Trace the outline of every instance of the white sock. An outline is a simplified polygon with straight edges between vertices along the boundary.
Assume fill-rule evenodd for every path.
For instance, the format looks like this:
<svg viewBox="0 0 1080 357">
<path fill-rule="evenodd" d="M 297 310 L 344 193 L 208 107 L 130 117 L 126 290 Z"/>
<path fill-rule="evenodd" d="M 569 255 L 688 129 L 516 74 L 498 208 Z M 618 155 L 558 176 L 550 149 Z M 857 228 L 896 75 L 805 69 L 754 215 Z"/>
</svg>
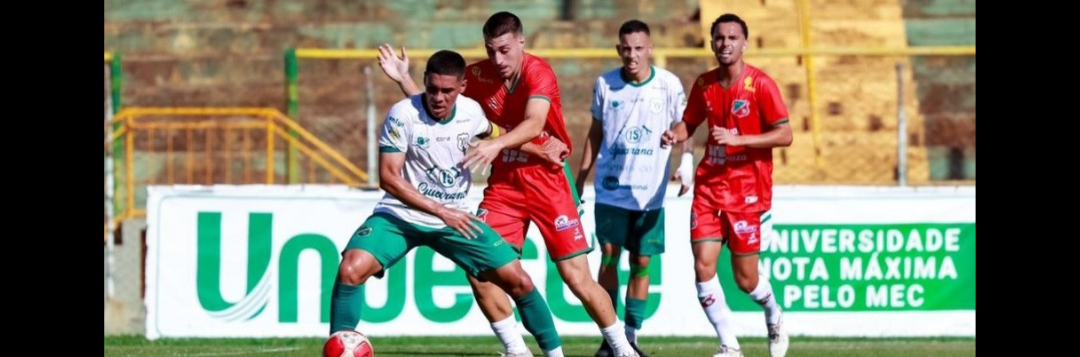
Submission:
<svg viewBox="0 0 1080 357">
<path fill-rule="evenodd" d="M 605 339 L 612 348 L 616 356 L 631 352 L 633 351 L 632 347 L 630 346 L 622 323 L 616 320 L 616 323 L 608 327 L 601 329 L 602 334 Z"/>
<path fill-rule="evenodd" d="M 625 325 L 625 334 L 627 338 L 628 342 L 637 343 L 638 339 L 637 338 L 637 334 L 638 330 L 631 326 L 627 325 Z"/>
<path fill-rule="evenodd" d="M 712 324 L 720 340 L 720 344 L 735 349 L 741 349 L 730 323 L 731 311 L 726 302 L 723 291 L 719 283 L 718 276 L 714 276 L 711 280 L 701 283 L 697 283 L 697 288 L 699 300 L 707 317 Z"/>
<path fill-rule="evenodd" d="M 529 350 L 522 335 L 517 328 L 517 322 L 513 314 L 503 320 L 491 324 L 491 327 L 497 337 L 503 344 L 508 354 L 529 352 Z"/>
<path fill-rule="evenodd" d="M 553 350 L 544 352 L 545 357 L 564 357 L 563 351 L 561 347 L 561 346 Z"/>
<path fill-rule="evenodd" d="M 780 315 L 780 309 L 776 301 L 771 285 L 768 280 L 761 277 L 759 277 L 759 283 L 755 289 L 749 294 L 751 298 L 765 309 L 765 313 L 767 324 L 775 324 L 779 323 Z"/>
</svg>

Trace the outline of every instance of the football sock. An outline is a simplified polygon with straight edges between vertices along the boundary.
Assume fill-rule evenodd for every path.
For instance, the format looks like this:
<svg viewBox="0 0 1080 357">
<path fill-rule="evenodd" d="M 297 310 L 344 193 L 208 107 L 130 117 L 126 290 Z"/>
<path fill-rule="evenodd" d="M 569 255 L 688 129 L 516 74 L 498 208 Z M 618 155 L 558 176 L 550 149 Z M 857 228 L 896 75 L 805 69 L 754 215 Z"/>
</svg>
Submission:
<svg viewBox="0 0 1080 357">
<path fill-rule="evenodd" d="M 360 313 L 362 308 L 364 295 L 362 286 L 352 286 L 339 283 L 335 283 L 332 293 L 330 330 L 330 334 L 343 330 L 352 329 L 356 328 L 360 320 Z"/>
<path fill-rule="evenodd" d="M 632 342 L 636 342 L 637 331 L 641 329 L 643 323 L 646 306 L 646 300 L 627 297 L 625 309 L 625 332 L 629 341 Z"/>
<path fill-rule="evenodd" d="M 536 339 L 538 344 L 543 351 L 551 351 L 562 346 L 562 341 L 556 330 L 552 315 L 549 306 L 537 290 L 533 289 L 531 292 L 521 297 L 514 299 L 521 317 L 525 329 L 531 333 Z"/>
<path fill-rule="evenodd" d="M 714 276 L 712 279 L 706 282 L 697 283 L 698 298 L 709 320 L 713 325 L 721 344 L 733 349 L 740 349 L 740 346 L 732 329 L 730 320 L 731 314 L 731 309 L 727 306 L 723 291 L 719 283 L 718 276 Z"/>
<path fill-rule="evenodd" d="M 612 348 L 616 356 L 622 355 L 633 351 L 625 334 L 625 330 L 623 326 L 620 322 L 616 321 L 616 323 L 608 327 L 601 329 L 602 334 L 605 339 Z"/>
<path fill-rule="evenodd" d="M 507 353 L 510 354 L 527 352 L 528 348 L 521 334 L 517 329 L 517 322 L 513 314 L 508 317 L 500 321 L 491 324 L 491 327 L 496 336 L 503 344 Z"/>
<path fill-rule="evenodd" d="M 765 309 L 765 313 L 767 324 L 776 324 L 779 322 L 780 314 L 780 309 L 775 299 L 771 285 L 768 280 L 761 277 L 759 277 L 759 282 L 756 288 L 749 294 L 751 298 Z"/>
</svg>

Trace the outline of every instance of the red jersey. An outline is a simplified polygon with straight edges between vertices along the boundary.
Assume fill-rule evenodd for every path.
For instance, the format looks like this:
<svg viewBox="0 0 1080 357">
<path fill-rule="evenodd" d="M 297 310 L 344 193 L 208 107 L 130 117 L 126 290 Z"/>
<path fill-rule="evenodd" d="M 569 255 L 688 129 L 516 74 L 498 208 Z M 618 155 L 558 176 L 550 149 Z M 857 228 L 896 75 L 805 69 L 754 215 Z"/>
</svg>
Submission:
<svg viewBox="0 0 1080 357">
<path fill-rule="evenodd" d="M 764 133 L 774 126 L 788 122 L 788 113 L 775 82 L 762 71 L 746 64 L 742 75 L 727 88 L 722 87 L 718 79 L 720 68 L 700 75 L 693 85 L 683 117 L 690 134 L 706 120 L 709 129 L 715 126 L 726 128 L 736 135 L 755 135 Z M 743 212 L 762 212 L 771 209 L 772 187 L 772 148 L 735 147 L 717 144 L 710 134 L 705 156 L 699 165 L 695 178 L 695 200 L 722 211 Z"/>
<path fill-rule="evenodd" d="M 527 102 L 533 98 L 547 99 L 551 104 L 543 130 L 550 135 L 553 135 L 570 147 L 571 142 L 566 130 L 562 112 L 560 95 L 556 77 L 550 65 L 541 58 L 525 53 L 522 68 L 516 81 L 509 89 L 504 85 L 496 66 L 489 60 L 484 60 L 468 66 L 466 70 L 467 85 L 464 95 L 479 102 L 489 120 L 498 125 L 511 130 L 523 121 Z M 543 162 L 538 159 L 530 159 L 528 155 L 515 149 L 507 149 L 502 151 L 502 157 L 493 161 L 492 177 L 503 174 L 516 167 L 537 165 Z M 562 174 L 561 170 L 553 172 Z"/>
</svg>

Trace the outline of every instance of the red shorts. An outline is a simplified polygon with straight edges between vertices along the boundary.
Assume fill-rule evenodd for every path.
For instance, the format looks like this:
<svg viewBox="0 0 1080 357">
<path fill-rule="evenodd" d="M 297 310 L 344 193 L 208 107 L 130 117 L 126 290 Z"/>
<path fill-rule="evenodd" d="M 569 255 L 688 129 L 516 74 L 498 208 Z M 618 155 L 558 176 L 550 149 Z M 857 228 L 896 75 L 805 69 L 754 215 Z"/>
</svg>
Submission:
<svg viewBox="0 0 1080 357">
<path fill-rule="evenodd" d="M 592 249 L 582 227 L 577 203 L 571 190 L 570 180 L 563 171 L 554 171 L 549 168 L 538 166 L 527 166 L 513 169 L 503 174 L 489 178 L 489 185 L 484 192 L 484 198 L 479 207 L 477 215 L 508 242 L 521 249 L 531 221 L 535 223 L 543 238 L 550 257 L 554 261 L 569 259 L 590 252 Z"/>
<path fill-rule="evenodd" d="M 764 212 L 724 212 L 699 203 L 695 200 L 693 205 L 690 223 L 691 237 L 691 243 L 707 241 L 720 241 L 726 243 L 733 254 L 738 255 L 749 255 L 761 253 L 762 239 L 771 233 L 771 222 L 762 222 L 762 217 L 769 216 Z"/>
</svg>

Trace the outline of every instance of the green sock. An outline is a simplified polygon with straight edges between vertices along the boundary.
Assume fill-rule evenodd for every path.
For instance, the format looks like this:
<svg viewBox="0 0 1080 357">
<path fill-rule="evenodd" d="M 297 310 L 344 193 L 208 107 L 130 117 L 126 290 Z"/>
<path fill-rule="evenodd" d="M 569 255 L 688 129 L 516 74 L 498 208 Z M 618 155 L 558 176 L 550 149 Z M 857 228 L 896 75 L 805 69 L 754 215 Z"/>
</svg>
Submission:
<svg viewBox="0 0 1080 357">
<path fill-rule="evenodd" d="M 562 346 L 562 341 L 556 330 L 551 312 L 549 306 L 540 294 L 535 289 L 522 297 L 514 299 L 521 317 L 522 325 L 533 335 L 541 349 L 546 352 L 551 351 Z"/>
<path fill-rule="evenodd" d="M 341 283 L 335 283 L 332 295 L 330 323 L 330 334 L 343 330 L 355 329 L 359 323 L 364 295 L 362 286 L 355 286 L 345 285 Z"/>
<path fill-rule="evenodd" d="M 646 306 L 646 300 L 627 297 L 625 311 L 625 324 L 639 330 L 641 329 L 644 318 Z"/>
</svg>

